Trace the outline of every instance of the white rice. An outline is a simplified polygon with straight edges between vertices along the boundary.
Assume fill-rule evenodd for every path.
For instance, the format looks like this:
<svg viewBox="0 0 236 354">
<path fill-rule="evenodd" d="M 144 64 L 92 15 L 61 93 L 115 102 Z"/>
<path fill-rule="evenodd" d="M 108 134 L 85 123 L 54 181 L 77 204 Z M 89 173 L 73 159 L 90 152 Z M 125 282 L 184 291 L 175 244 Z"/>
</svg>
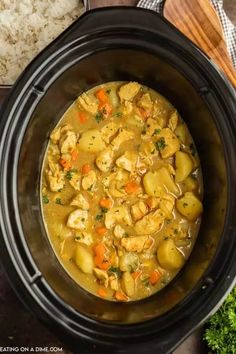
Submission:
<svg viewBox="0 0 236 354">
<path fill-rule="evenodd" d="M 18 76 L 31 60 L 48 44 L 69 26 L 83 11 L 82 0 L 0 0 L 0 85 L 4 85 L 13 84 Z"/>
</svg>

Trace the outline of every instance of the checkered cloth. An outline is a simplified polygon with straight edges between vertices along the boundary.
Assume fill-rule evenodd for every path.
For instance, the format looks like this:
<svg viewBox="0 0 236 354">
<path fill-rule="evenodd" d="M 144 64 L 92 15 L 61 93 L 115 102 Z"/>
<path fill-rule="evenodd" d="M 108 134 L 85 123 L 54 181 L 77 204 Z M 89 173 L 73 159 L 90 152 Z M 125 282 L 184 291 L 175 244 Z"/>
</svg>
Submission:
<svg viewBox="0 0 236 354">
<path fill-rule="evenodd" d="M 236 67 L 236 28 L 227 16 L 223 8 L 223 0 L 211 0 L 211 1 L 219 16 L 221 21 L 224 32 L 225 38 L 227 45 L 228 51 L 232 59 L 232 61 L 235 67 Z M 139 7 L 142 7 L 147 8 L 153 10 L 160 13 L 163 7 L 164 0 L 140 0 L 138 4 Z"/>
</svg>

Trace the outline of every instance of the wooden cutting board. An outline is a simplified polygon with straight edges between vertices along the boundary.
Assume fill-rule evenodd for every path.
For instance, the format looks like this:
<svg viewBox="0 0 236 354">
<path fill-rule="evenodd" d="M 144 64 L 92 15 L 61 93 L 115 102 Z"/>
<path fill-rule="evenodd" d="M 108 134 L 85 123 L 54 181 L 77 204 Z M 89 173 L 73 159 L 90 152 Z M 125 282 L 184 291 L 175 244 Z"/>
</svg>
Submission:
<svg viewBox="0 0 236 354">
<path fill-rule="evenodd" d="M 231 82 L 235 88 L 236 86 L 236 71 L 228 54 L 222 26 L 219 18 L 215 10 L 209 0 L 165 0 L 163 14 L 166 19 L 167 19 L 199 47 L 220 67 Z"/>
</svg>

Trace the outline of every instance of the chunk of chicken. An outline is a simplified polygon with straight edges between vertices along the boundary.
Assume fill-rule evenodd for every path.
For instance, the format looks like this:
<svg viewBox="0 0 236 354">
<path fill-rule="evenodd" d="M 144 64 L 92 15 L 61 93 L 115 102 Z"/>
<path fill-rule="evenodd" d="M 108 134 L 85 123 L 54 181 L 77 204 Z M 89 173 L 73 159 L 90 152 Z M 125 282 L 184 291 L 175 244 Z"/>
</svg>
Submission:
<svg viewBox="0 0 236 354">
<path fill-rule="evenodd" d="M 47 175 L 48 179 L 49 187 L 52 192 L 57 192 L 64 188 L 65 182 L 64 174 L 63 172 L 58 170 L 57 172 L 53 173 L 50 170 Z"/>
<path fill-rule="evenodd" d="M 48 160 L 49 170 L 47 173 L 47 177 L 50 190 L 53 192 L 57 192 L 64 187 L 65 183 L 65 177 L 64 172 L 60 170 L 59 165 L 56 163 L 50 158 Z"/>
<path fill-rule="evenodd" d="M 109 280 L 107 272 L 98 268 L 94 268 L 94 270 L 93 270 L 95 275 L 100 282 L 102 284 L 106 287 L 108 287 L 108 284 Z"/>
<path fill-rule="evenodd" d="M 125 231 L 120 225 L 116 225 L 113 232 L 115 237 L 119 239 L 123 237 L 125 235 Z"/>
<path fill-rule="evenodd" d="M 180 143 L 176 135 L 172 132 L 170 128 L 165 128 L 161 130 L 161 132 L 157 135 L 158 139 L 157 142 L 162 158 L 167 158 L 173 155 L 178 151 L 180 150 Z"/>
<path fill-rule="evenodd" d="M 114 122 L 111 122 L 102 127 L 101 131 L 101 135 L 103 139 L 106 143 L 108 143 L 110 142 L 110 138 L 115 135 L 119 128 L 119 124 L 118 124 Z"/>
<path fill-rule="evenodd" d="M 107 184 L 109 193 L 112 197 L 121 197 L 126 195 L 126 193 L 124 187 L 129 178 L 129 173 L 123 170 L 119 169 L 119 170 L 108 178 L 109 183 Z"/>
<path fill-rule="evenodd" d="M 153 106 L 153 102 L 152 101 L 149 93 L 144 93 L 146 94 L 143 94 L 138 102 L 137 101 L 138 106 L 148 110 L 152 110 Z"/>
<path fill-rule="evenodd" d="M 75 209 L 77 210 L 72 211 L 69 216 L 67 222 L 67 226 L 74 229 L 83 230 L 86 228 L 86 224 L 88 217 L 88 212 L 84 210 L 80 209 Z"/>
<path fill-rule="evenodd" d="M 110 229 L 115 226 L 116 223 L 119 223 L 127 225 L 132 225 L 132 220 L 128 210 L 127 207 L 123 206 L 119 206 L 117 207 L 113 207 L 110 209 L 108 211 L 105 215 L 105 225 L 107 229 Z"/>
<path fill-rule="evenodd" d="M 120 128 L 119 131 L 118 135 L 111 141 L 111 146 L 114 151 L 119 149 L 121 144 L 125 142 L 126 141 L 134 139 L 134 134 L 133 132 L 123 128 Z"/>
<path fill-rule="evenodd" d="M 109 279 L 109 284 L 112 290 L 113 290 L 117 291 L 119 288 L 119 284 L 118 279 L 114 276 L 110 276 Z"/>
<path fill-rule="evenodd" d="M 151 247 L 154 241 L 153 240 L 150 236 L 134 236 L 132 237 L 122 238 L 121 241 L 121 246 L 125 248 L 127 252 L 135 252 L 140 253 L 146 250 Z"/>
<path fill-rule="evenodd" d="M 77 99 L 77 103 L 80 109 L 83 109 L 89 113 L 94 114 L 96 114 L 98 110 L 98 104 L 95 98 L 92 97 L 85 93 L 84 93 Z"/>
<path fill-rule="evenodd" d="M 72 152 L 76 148 L 77 138 L 75 132 L 68 130 L 63 135 L 62 133 L 59 141 L 59 145 L 61 153 L 62 154 L 67 154 Z"/>
<path fill-rule="evenodd" d="M 71 179 L 69 181 L 70 185 L 76 190 L 80 190 L 81 182 L 81 175 L 78 173 L 76 172 L 71 174 Z"/>
<path fill-rule="evenodd" d="M 148 208 L 146 204 L 142 201 L 140 200 L 135 204 L 131 206 L 131 214 L 134 220 L 136 221 L 140 219 L 145 215 L 148 213 Z"/>
<path fill-rule="evenodd" d="M 138 235 L 152 234 L 160 230 L 161 227 L 163 223 L 165 216 L 165 215 L 162 210 L 158 209 L 144 216 L 143 218 L 136 222 L 134 229 Z"/>
<path fill-rule="evenodd" d="M 156 197 L 150 196 L 146 201 L 147 204 L 150 209 L 154 209 L 158 207 L 160 202 L 160 198 L 158 197 Z"/>
<path fill-rule="evenodd" d="M 93 243 L 93 238 L 91 234 L 87 232 L 79 232 L 81 233 L 76 233 L 75 236 L 75 241 L 78 242 L 85 244 L 89 246 Z"/>
<path fill-rule="evenodd" d="M 108 172 L 111 168 L 113 163 L 114 155 L 114 151 L 109 147 L 100 153 L 96 159 L 96 164 L 99 169 L 103 172 Z"/>
<path fill-rule="evenodd" d="M 53 144 L 58 144 L 61 134 L 61 128 L 60 126 L 56 128 L 52 131 L 52 132 L 50 136 L 50 138 Z"/>
<path fill-rule="evenodd" d="M 133 105 L 132 103 L 128 101 L 124 101 L 123 105 L 122 106 L 122 111 L 123 115 L 130 115 L 128 114 L 132 113 L 133 109 Z"/>
<path fill-rule="evenodd" d="M 162 197 L 162 198 L 159 205 L 160 208 L 164 213 L 167 218 L 171 217 L 172 212 L 174 207 L 175 202 L 175 198 L 171 194 L 167 194 Z"/>
<path fill-rule="evenodd" d="M 126 170 L 130 172 L 133 172 L 135 169 L 138 158 L 138 156 L 136 152 L 132 151 L 127 151 L 115 161 L 117 166 Z"/>
<path fill-rule="evenodd" d="M 137 95 L 140 89 L 141 85 L 136 82 L 129 82 L 129 83 L 122 85 L 119 90 L 118 93 L 119 96 L 122 103 L 125 100 L 130 101 Z"/>
<path fill-rule="evenodd" d="M 80 193 L 75 197 L 74 197 L 70 204 L 72 206 L 77 206 L 77 207 L 82 209 L 85 210 L 89 210 L 89 204 L 85 197 Z"/>
<path fill-rule="evenodd" d="M 136 253 L 132 252 L 124 252 L 124 253 L 120 258 L 119 262 L 120 270 L 123 271 L 128 271 L 132 272 L 137 270 L 140 264 L 139 256 Z"/>
<path fill-rule="evenodd" d="M 146 122 L 146 134 L 150 136 L 158 136 L 160 133 L 162 128 L 161 127 L 156 120 L 152 118 L 148 118 Z"/>
<path fill-rule="evenodd" d="M 171 115 L 169 121 L 168 126 L 172 131 L 176 131 L 175 130 L 178 124 L 178 112 L 175 110 Z"/>
<path fill-rule="evenodd" d="M 95 172 L 94 170 L 90 170 L 87 175 L 84 176 L 82 180 L 82 186 L 84 190 L 92 190 L 94 188 L 96 181 L 97 177 Z"/>
</svg>

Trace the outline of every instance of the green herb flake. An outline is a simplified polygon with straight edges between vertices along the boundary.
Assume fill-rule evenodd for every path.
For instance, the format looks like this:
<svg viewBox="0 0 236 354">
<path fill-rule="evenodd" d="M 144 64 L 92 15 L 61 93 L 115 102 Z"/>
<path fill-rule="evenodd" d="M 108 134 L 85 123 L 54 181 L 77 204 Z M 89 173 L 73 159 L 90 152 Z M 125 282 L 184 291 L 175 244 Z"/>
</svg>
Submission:
<svg viewBox="0 0 236 354">
<path fill-rule="evenodd" d="M 95 115 L 95 119 L 97 123 L 100 123 L 103 119 L 103 114 L 100 112 L 99 112 Z"/>
<path fill-rule="evenodd" d="M 211 349 L 210 352 L 214 352 L 216 354 L 231 354 L 236 353 L 236 286 L 234 288 L 218 311 L 211 317 L 209 321 L 206 325 L 206 330 L 203 338 L 207 343 L 209 348 Z"/>
<path fill-rule="evenodd" d="M 184 208 L 188 206 L 188 203 L 183 203 L 183 206 Z"/>
<path fill-rule="evenodd" d="M 161 131 L 161 129 L 155 129 L 152 135 L 154 136 L 159 134 Z"/>
<path fill-rule="evenodd" d="M 107 213 L 108 212 L 108 208 L 102 207 L 101 208 L 101 212 L 103 213 Z"/>
<path fill-rule="evenodd" d="M 178 229 L 174 229 L 174 234 L 177 235 L 178 233 Z"/>
<path fill-rule="evenodd" d="M 143 135 L 145 135 L 146 134 L 146 130 L 144 128 L 141 133 Z"/>
<path fill-rule="evenodd" d="M 62 205 L 62 203 L 61 198 L 56 198 L 55 203 L 61 205 Z"/>
<path fill-rule="evenodd" d="M 93 185 L 93 184 L 86 190 L 88 191 L 92 191 Z"/>
<path fill-rule="evenodd" d="M 107 89 L 106 92 L 108 94 L 110 94 L 111 90 L 112 89 Z"/>
<path fill-rule="evenodd" d="M 118 277 L 116 278 L 121 278 L 122 273 L 119 267 L 117 267 L 111 266 L 108 271 L 109 274 L 113 273 L 114 274 Z"/>
<path fill-rule="evenodd" d="M 80 236 L 76 236 L 74 239 L 76 240 L 74 241 L 78 241 L 82 238 Z"/>
<path fill-rule="evenodd" d="M 117 112 L 116 111 L 115 116 L 118 118 L 122 117 L 122 112 Z"/>
<path fill-rule="evenodd" d="M 72 169 L 68 171 L 67 170 L 66 177 L 65 175 L 66 179 L 71 180 L 73 176 L 73 173 L 75 173 L 79 171 L 76 169 Z"/>
<path fill-rule="evenodd" d="M 95 218 L 95 220 L 99 221 L 100 220 L 103 218 L 103 214 L 97 214 Z"/>
<path fill-rule="evenodd" d="M 156 142 L 155 143 L 156 149 L 160 151 L 165 149 L 167 146 L 167 145 L 164 138 L 163 137 L 161 138 Z"/>
<path fill-rule="evenodd" d="M 47 195 L 43 195 L 42 198 L 43 205 L 44 204 L 48 204 L 49 203 L 49 199 Z"/>
<path fill-rule="evenodd" d="M 85 222 L 85 218 L 81 218 L 81 221 L 84 222 Z"/>
</svg>

